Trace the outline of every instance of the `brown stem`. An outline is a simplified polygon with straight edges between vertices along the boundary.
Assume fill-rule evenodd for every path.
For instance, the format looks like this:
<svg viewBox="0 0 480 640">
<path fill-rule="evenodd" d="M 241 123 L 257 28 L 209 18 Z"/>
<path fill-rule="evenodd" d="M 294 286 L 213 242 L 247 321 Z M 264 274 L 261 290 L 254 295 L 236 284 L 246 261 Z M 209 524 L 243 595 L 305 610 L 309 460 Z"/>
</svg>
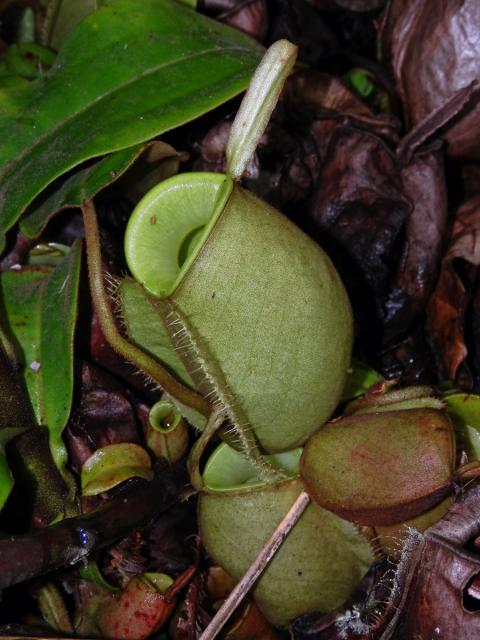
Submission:
<svg viewBox="0 0 480 640">
<path fill-rule="evenodd" d="M 132 529 L 146 525 L 161 513 L 177 502 L 184 488 L 187 479 L 184 469 L 179 465 L 172 467 L 162 461 L 157 465 L 155 478 L 149 482 L 136 479 L 110 499 L 105 505 L 85 515 L 65 519 L 58 523 L 23 535 L 8 536 L 0 540 L 0 589 L 40 576 L 62 567 L 66 567 L 80 561 L 99 548 L 127 535 Z"/>
<path fill-rule="evenodd" d="M 272 535 L 242 578 L 230 594 L 211 621 L 198 640 L 213 640 L 221 630 L 226 622 L 241 602 L 265 568 L 287 536 L 290 531 L 297 522 L 308 505 L 310 501 L 308 494 L 303 491 L 298 497 L 284 518 L 275 530 Z"/>
<path fill-rule="evenodd" d="M 98 315 L 101 328 L 108 342 L 116 352 L 142 370 L 162 387 L 169 394 L 181 403 L 208 417 L 212 411 L 212 407 L 201 395 L 182 384 L 154 359 L 124 338 L 118 331 L 104 285 L 99 234 L 95 209 L 92 200 L 87 200 L 82 207 L 87 249 L 87 258 L 90 287 L 93 303 Z"/>
</svg>

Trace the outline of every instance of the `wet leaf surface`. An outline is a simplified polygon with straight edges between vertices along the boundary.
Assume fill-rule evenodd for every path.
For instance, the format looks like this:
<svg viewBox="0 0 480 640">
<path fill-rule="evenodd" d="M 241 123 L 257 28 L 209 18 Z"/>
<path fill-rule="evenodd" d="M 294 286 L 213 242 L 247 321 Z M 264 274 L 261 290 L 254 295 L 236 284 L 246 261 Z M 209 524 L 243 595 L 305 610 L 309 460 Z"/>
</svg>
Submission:
<svg viewBox="0 0 480 640">
<path fill-rule="evenodd" d="M 470 290 L 474 283 L 475 273 L 474 269 L 480 265 L 480 244 L 477 239 L 480 228 L 480 198 L 477 196 L 463 204 L 456 213 L 451 233 L 450 243 L 443 257 L 440 275 L 434 292 L 429 302 L 427 326 L 441 354 L 445 368 L 450 379 L 454 380 L 457 376 L 459 368 L 466 359 L 468 350 L 465 342 L 464 327 L 466 311 L 470 300 Z M 463 268 L 463 279 L 457 270 Z"/>
<path fill-rule="evenodd" d="M 475 0 L 464 1 L 458 0 L 449 4 L 444 11 L 436 11 L 435 6 L 426 0 L 395 1 L 389 3 L 383 24 L 381 36 L 385 58 L 392 68 L 398 91 L 402 101 L 407 125 L 412 126 L 449 99 L 454 92 L 465 87 L 479 76 L 479 60 L 476 51 L 480 37 L 479 25 L 480 9 Z M 444 129 L 443 135 L 447 143 L 448 152 L 455 157 L 478 159 L 478 146 L 476 142 L 480 124 L 480 111 L 477 97 L 460 112 L 455 120 Z"/>
</svg>

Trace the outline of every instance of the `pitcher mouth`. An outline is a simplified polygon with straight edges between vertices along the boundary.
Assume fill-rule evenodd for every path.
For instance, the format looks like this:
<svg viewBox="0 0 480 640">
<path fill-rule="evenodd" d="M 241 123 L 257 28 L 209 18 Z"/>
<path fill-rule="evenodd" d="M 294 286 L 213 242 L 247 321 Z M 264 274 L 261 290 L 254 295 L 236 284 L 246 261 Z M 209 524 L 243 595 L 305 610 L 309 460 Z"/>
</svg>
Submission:
<svg viewBox="0 0 480 640">
<path fill-rule="evenodd" d="M 220 492 L 233 492 L 241 490 L 249 490 L 269 486 L 259 475 L 258 471 L 252 463 L 240 452 L 232 448 L 226 443 L 222 443 L 215 450 L 208 459 L 202 477 L 207 491 Z M 278 482 L 290 481 L 299 477 L 299 466 L 302 448 L 297 448 L 289 451 L 265 456 L 269 463 L 283 473 L 285 479 Z"/>
<path fill-rule="evenodd" d="M 188 271 L 224 208 L 233 188 L 233 180 L 228 176 L 216 173 L 200 172 L 176 175 L 162 182 L 148 192 L 137 205 L 130 218 L 125 235 L 125 252 L 127 263 L 132 274 L 145 288 L 151 294 L 160 298 L 167 298 L 174 292 Z"/>
</svg>

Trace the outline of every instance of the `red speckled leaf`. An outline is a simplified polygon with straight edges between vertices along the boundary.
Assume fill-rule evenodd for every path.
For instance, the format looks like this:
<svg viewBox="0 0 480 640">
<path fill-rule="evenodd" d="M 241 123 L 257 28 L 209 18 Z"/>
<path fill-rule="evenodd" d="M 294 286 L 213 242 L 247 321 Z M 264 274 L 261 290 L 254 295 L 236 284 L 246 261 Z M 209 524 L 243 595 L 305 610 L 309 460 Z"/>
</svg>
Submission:
<svg viewBox="0 0 480 640">
<path fill-rule="evenodd" d="M 137 576 L 130 581 L 125 589 L 118 595 L 113 596 L 111 602 L 100 609 L 97 615 L 98 624 L 103 637 L 118 640 L 142 640 L 148 637 L 161 627 L 171 614 L 175 604 L 175 601 L 168 602 L 163 594 L 155 589 L 154 585 L 140 576 Z"/>
<path fill-rule="evenodd" d="M 380 525 L 401 522 L 427 510 L 442 499 L 451 489 L 454 455 L 454 433 L 449 419 L 439 411 L 425 408 L 419 409 L 399 410 L 348 416 L 326 425 L 310 438 L 304 450 L 301 461 L 301 475 L 309 494 L 321 506 L 348 520 L 367 525 Z"/>
</svg>

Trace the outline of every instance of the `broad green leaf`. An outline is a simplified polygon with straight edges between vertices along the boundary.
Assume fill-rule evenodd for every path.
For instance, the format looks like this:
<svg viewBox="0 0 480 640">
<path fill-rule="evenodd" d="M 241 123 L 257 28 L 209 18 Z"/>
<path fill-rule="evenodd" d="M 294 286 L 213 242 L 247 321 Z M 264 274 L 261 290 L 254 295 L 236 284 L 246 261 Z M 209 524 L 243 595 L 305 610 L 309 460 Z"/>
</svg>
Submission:
<svg viewBox="0 0 480 640">
<path fill-rule="evenodd" d="M 97 495 L 114 487 L 126 480 L 135 476 L 150 480 L 154 477 L 149 455 L 141 446 L 131 443 L 118 443 L 104 446 L 96 450 L 85 462 L 81 471 L 81 479 L 82 495 L 87 496 Z"/>
<path fill-rule="evenodd" d="M 59 184 L 57 188 L 49 189 L 45 197 L 41 197 L 35 201 L 23 217 L 20 224 L 22 233 L 29 237 L 37 237 L 43 230 L 51 218 L 57 213 L 67 208 L 74 207 L 80 207 L 86 199 L 90 199 L 124 175 L 140 157 L 144 155 L 158 157 L 159 159 L 174 158 L 175 162 L 174 172 L 178 171 L 179 156 L 171 146 L 158 141 L 154 141 L 123 150 L 107 156 L 87 167 L 79 169 Z M 158 171 L 154 173 L 159 179 L 169 177 L 168 169 L 166 174 Z M 142 182 L 142 178 L 138 177 L 137 182 Z M 147 157 L 146 162 L 151 161 Z"/>
<path fill-rule="evenodd" d="M 455 393 L 451 393 L 443 397 L 447 410 L 457 429 L 468 456 L 469 460 L 480 460 L 480 396 L 475 394 Z"/>
<path fill-rule="evenodd" d="M 195 118 L 231 98 L 245 89 L 261 55 L 261 48 L 244 34 L 211 20 L 172 0 L 110 0 L 107 5 L 84 19 L 70 35 L 45 80 L 39 80 L 20 96 L 6 97 L 7 109 L 0 113 L 0 168 L 0 235 L 10 228 L 36 196 L 56 178 L 87 159 L 133 146 Z M 9 97 L 14 106 L 24 106 L 18 111 L 8 104 Z"/>
<path fill-rule="evenodd" d="M 73 207 L 80 207 L 86 199 L 91 199 L 100 191 L 113 182 L 125 172 L 144 150 L 144 145 L 138 145 L 133 148 L 129 148 L 108 156 L 97 162 L 72 174 L 56 189 L 35 206 L 30 209 L 21 221 L 21 232 L 30 237 L 35 237 L 39 235 L 53 215 L 66 208 Z"/>
<path fill-rule="evenodd" d="M 16 117 L 19 112 L 29 103 L 32 98 L 36 84 L 24 78 L 17 76 L 7 76 L 5 77 L 0 77 L 0 122 L 7 121 Z"/>
<path fill-rule="evenodd" d="M 38 424 L 48 428 L 50 447 L 57 467 L 62 470 L 66 461 L 66 452 L 61 435 L 70 413 L 73 389 L 73 337 L 76 317 L 81 249 L 81 243 L 76 243 L 66 257 L 53 269 L 46 267 L 29 267 L 18 271 L 12 270 L 0 274 L 0 293 L 7 329 L 16 341 L 22 366 L 21 372 Z"/>
</svg>

